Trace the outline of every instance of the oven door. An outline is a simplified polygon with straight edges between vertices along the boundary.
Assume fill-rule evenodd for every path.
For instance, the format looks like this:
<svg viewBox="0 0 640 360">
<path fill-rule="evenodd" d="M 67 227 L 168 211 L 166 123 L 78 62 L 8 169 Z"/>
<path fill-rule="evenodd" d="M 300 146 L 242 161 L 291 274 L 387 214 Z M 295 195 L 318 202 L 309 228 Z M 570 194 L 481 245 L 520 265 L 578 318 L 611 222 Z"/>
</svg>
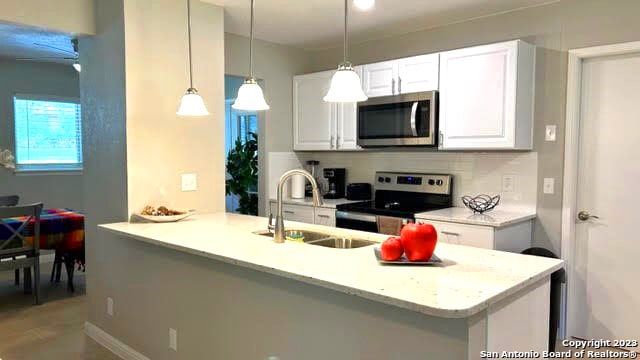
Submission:
<svg viewBox="0 0 640 360">
<path fill-rule="evenodd" d="M 373 98 L 358 104 L 358 145 L 364 147 L 387 146 L 428 146 L 437 144 L 437 91 Z"/>
<path fill-rule="evenodd" d="M 351 212 L 343 211 L 336 211 L 336 227 L 362 231 L 378 233 L 377 216 L 368 214 Z"/>
</svg>

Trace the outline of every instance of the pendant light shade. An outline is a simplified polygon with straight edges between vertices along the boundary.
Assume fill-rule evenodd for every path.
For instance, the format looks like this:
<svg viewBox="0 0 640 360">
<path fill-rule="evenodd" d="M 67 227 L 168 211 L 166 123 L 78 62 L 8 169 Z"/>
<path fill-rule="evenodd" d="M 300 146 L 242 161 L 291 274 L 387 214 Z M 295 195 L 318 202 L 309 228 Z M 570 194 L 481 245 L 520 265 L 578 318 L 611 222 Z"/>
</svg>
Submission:
<svg viewBox="0 0 640 360">
<path fill-rule="evenodd" d="M 207 116 L 209 113 L 202 98 L 198 93 L 197 89 L 193 85 L 193 71 L 192 60 L 191 37 L 191 11 L 190 0 L 187 0 L 188 30 L 189 67 L 190 87 L 186 90 L 185 94 L 182 98 L 179 108 L 176 114 L 180 116 Z"/>
<path fill-rule="evenodd" d="M 265 102 L 263 91 L 254 78 L 248 78 L 239 89 L 237 98 L 232 107 L 233 109 L 248 111 L 257 111 L 268 110 L 270 109 L 269 105 Z"/>
<path fill-rule="evenodd" d="M 263 92 L 256 80 L 253 74 L 253 43 L 254 35 L 253 37 L 254 17 L 254 0 L 251 0 L 250 36 L 250 49 L 249 53 L 250 71 L 250 76 L 244 82 L 238 91 L 237 97 L 232 107 L 237 110 L 252 111 L 257 111 L 268 110 L 270 109 L 269 105 L 265 101 Z"/>
<path fill-rule="evenodd" d="M 208 111 L 201 96 L 200 96 L 195 88 L 189 88 L 186 92 L 182 99 L 178 110 L 176 115 L 183 116 L 205 116 L 210 115 Z"/>
<path fill-rule="evenodd" d="M 327 102 L 343 103 L 346 102 L 357 102 L 364 101 L 368 99 L 362 88 L 360 77 L 354 70 L 351 63 L 347 61 L 348 41 L 347 24 L 348 26 L 348 1 L 346 0 L 344 2 L 345 17 L 344 26 L 344 55 L 343 62 L 339 65 L 338 69 L 332 78 L 330 89 L 323 100 Z"/>
</svg>

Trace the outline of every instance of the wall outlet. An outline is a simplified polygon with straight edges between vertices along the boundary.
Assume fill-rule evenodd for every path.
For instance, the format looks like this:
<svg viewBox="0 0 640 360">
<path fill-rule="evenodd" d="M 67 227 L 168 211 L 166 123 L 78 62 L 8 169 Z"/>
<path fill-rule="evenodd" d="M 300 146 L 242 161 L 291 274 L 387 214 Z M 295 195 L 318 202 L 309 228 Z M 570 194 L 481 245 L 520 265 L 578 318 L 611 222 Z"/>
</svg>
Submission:
<svg viewBox="0 0 640 360">
<path fill-rule="evenodd" d="M 557 128 L 556 125 L 547 125 L 545 129 L 545 141 L 553 142 L 556 141 L 556 132 Z"/>
<path fill-rule="evenodd" d="M 107 300 L 107 313 L 109 316 L 113 316 L 114 314 L 114 302 L 112 298 L 110 297 L 108 297 Z"/>
<path fill-rule="evenodd" d="M 543 189 L 543 193 L 546 194 L 554 194 L 554 188 L 555 182 L 554 178 L 544 178 Z"/>
<path fill-rule="evenodd" d="M 177 351 L 177 330 L 173 329 L 174 328 L 169 328 L 169 348 L 175 351 Z"/>
<path fill-rule="evenodd" d="M 182 174 L 181 179 L 181 188 L 183 192 L 194 191 L 198 190 L 197 189 L 197 178 L 196 174 Z"/>
<path fill-rule="evenodd" d="M 515 175 L 504 175 L 502 181 L 502 192 L 514 192 L 515 190 Z"/>
</svg>

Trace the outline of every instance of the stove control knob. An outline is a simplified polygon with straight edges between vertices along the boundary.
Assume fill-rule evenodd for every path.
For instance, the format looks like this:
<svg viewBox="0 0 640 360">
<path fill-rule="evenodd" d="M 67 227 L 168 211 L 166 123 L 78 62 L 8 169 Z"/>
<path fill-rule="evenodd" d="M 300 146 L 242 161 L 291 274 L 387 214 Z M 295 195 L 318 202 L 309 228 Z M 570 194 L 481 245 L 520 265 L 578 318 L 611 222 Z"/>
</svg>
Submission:
<svg viewBox="0 0 640 360">
<path fill-rule="evenodd" d="M 428 182 L 429 185 L 433 186 L 435 184 L 435 180 L 431 179 L 429 179 Z"/>
<path fill-rule="evenodd" d="M 384 178 L 382 177 L 378 177 L 378 182 L 382 182 L 380 183 L 384 182 Z"/>
<path fill-rule="evenodd" d="M 442 186 L 444 182 L 442 181 L 444 180 L 437 180 L 436 183 L 437 186 Z"/>
<path fill-rule="evenodd" d="M 389 177 L 387 177 L 384 179 L 386 183 L 390 183 L 391 182 L 391 178 Z"/>
</svg>

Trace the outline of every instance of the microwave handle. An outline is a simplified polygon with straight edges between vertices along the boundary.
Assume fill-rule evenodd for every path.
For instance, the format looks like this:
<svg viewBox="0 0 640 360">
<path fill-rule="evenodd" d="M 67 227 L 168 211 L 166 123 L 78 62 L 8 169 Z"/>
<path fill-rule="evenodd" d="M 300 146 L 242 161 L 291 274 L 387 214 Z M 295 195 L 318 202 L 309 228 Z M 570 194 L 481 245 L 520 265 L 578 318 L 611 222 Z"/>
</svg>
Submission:
<svg viewBox="0 0 640 360">
<path fill-rule="evenodd" d="M 417 111 L 419 103 L 418 102 L 414 102 L 412 106 L 410 122 L 412 134 L 415 137 L 419 136 L 418 135 L 417 131 L 416 122 Z"/>
</svg>

